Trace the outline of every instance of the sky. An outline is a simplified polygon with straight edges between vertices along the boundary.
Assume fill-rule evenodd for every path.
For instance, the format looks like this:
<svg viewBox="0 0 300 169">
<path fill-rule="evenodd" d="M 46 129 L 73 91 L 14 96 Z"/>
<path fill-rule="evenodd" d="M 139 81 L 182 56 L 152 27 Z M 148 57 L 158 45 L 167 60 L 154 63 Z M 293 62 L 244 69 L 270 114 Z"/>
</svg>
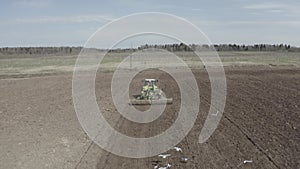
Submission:
<svg viewBox="0 0 300 169">
<path fill-rule="evenodd" d="M 160 12 L 167 13 L 184 18 L 194 24 L 204 32 L 213 44 L 235 43 L 238 44 L 254 44 L 258 43 L 275 44 L 289 44 L 293 46 L 300 46 L 300 1 L 293 0 L 222 0 L 188 0 L 186 1 L 180 0 L 95 0 L 77 1 L 51 0 L 2 0 L 0 8 L 0 47 L 41 46 L 83 46 L 90 36 L 101 27 L 114 20 L 127 15 L 140 12 Z M 147 39 L 143 42 L 147 43 Z"/>
</svg>

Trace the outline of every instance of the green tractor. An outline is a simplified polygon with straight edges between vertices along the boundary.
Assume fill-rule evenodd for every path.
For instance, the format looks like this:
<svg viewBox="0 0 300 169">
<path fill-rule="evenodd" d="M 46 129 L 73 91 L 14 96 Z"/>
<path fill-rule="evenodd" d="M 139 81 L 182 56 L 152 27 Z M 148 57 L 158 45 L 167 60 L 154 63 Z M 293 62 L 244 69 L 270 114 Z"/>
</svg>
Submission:
<svg viewBox="0 0 300 169">
<path fill-rule="evenodd" d="M 159 104 L 171 104 L 173 99 L 171 98 L 166 98 L 164 95 L 162 90 L 157 87 L 158 80 L 156 79 L 146 79 L 142 81 L 144 82 L 144 84 L 142 88 L 141 94 L 134 99 L 130 100 L 130 103 L 133 105 L 142 105 Z"/>
</svg>

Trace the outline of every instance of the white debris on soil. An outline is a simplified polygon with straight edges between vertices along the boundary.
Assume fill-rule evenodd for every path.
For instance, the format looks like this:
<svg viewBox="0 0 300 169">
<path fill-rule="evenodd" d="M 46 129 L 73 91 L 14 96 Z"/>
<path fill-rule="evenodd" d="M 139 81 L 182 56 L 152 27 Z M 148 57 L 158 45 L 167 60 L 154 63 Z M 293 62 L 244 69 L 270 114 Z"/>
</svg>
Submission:
<svg viewBox="0 0 300 169">
<path fill-rule="evenodd" d="M 167 169 L 171 167 L 172 166 L 168 163 L 165 167 L 160 167 L 157 169 Z"/>
<path fill-rule="evenodd" d="M 159 167 L 159 164 L 155 164 L 154 167 L 154 169 L 166 169 L 171 167 L 171 164 L 168 163 L 165 167 Z"/>
<path fill-rule="evenodd" d="M 236 167 L 239 167 L 243 164 L 250 163 L 254 162 L 251 160 L 245 160 Z"/>
<path fill-rule="evenodd" d="M 180 162 L 185 163 L 187 163 L 189 159 L 185 157 L 182 157 L 180 160 Z"/>
<path fill-rule="evenodd" d="M 172 155 L 170 154 L 161 154 L 157 156 L 163 158 L 164 158 L 164 159 Z"/>
<path fill-rule="evenodd" d="M 161 168 L 159 163 L 162 161 L 157 160 L 153 161 L 151 161 L 155 163 L 151 165 L 154 165 L 154 169 L 167 169 L 171 167 L 171 164 L 167 163 L 166 166 L 162 167 Z M 171 154 L 159 154 L 158 157 L 165 159 L 166 159 L 166 158 L 171 156 Z M 181 157 L 180 160 L 181 163 L 187 163 L 189 160 L 189 158 L 185 157 Z M 171 149 L 176 151 L 177 152 L 181 152 L 182 154 L 183 150 L 179 147 L 176 146 Z"/>
<path fill-rule="evenodd" d="M 244 164 L 248 163 L 252 163 L 254 161 L 250 160 L 244 160 L 243 162 Z"/>
<path fill-rule="evenodd" d="M 182 149 L 179 147 L 174 147 L 172 148 L 178 152 L 182 152 Z"/>
</svg>

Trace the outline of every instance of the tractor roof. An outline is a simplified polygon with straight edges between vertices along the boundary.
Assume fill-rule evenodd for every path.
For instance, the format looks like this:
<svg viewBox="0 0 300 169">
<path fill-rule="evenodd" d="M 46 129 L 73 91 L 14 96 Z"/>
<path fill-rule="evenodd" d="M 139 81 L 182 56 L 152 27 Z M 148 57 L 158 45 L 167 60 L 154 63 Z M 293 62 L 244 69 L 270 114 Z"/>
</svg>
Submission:
<svg viewBox="0 0 300 169">
<path fill-rule="evenodd" d="M 151 81 L 158 81 L 155 79 L 145 79 L 145 81 L 153 82 Z"/>
</svg>

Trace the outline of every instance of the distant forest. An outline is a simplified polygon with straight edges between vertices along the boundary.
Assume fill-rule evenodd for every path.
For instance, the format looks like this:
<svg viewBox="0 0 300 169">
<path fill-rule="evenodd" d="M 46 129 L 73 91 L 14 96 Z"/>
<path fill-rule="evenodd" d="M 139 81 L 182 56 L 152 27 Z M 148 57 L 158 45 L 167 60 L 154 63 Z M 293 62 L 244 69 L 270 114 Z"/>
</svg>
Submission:
<svg viewBox="0 0 300 169">
<path fill-rule="evenodd" d="M 108 51 L 113 52 L 132 52 L 138 50 L 153 48 L 167 50 L 171 52 L 186 51 L 194 51 L 195 49 L 204 50 L 210 50 L 214 49 L 217 51 L 267 51 L 290 52 L 300 52 L 300 47 L 293 47 L 289 45 L 285 44 L 280 44 L 272 45 L 266 44 L 244 45 L 230 44 L 208 45 L 198 45 L 194 44 L 188 45 L 182 44 L 175 44 L 153 45 L 146 44 L 136 48 L 114 49 Z M 80 52 L 83 47 L 2 47 L 0 50 L 0 54 L 5 55 L 21 54 L 32 55 L 76 55 Z"/>
<path fill-rule="evenodd" d="M 170 51 L 194 51 L 195 49 L 204 50 L 209 50 L 214 49 L 217 51 L 282 51 L 299 52 L 300 48 L 295 47 L 291 47 L 290 45 L 285 44 L 271 45 L 265 44 L 245 45 L 229 44 L 209 45 L 198 45 L 194 44 L 188 45 L 182 43 L 180 44 L 176 44 L 156 45 L 147 45 L 147 44 L 140 47 L 137 49 L 155 48 L 164 49 Z"/>
</svg>

